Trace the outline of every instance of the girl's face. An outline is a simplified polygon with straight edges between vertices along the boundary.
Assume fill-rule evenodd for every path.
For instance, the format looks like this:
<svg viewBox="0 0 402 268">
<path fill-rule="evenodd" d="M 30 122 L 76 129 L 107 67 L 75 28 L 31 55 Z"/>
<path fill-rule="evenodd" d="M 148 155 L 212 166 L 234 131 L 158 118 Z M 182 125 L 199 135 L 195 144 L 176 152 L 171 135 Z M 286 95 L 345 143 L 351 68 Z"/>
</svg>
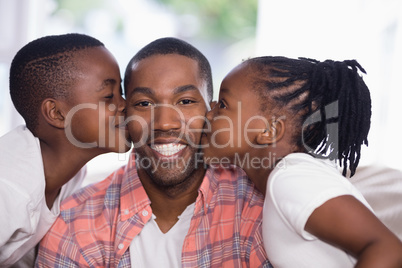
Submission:
<svg viewBox="0 0 402 268">
<path fill-rule="evenodd" d="M 252 160 L 255 151 L 262 147 L 256 143 L 257 134 L 263 132 L 267 125 L 267 121 L 260 111 L 260 101 L 258 95 L 252 90 L 252 73 L 250 68 L 247 63 L 243 63 L 232 70 L 223 80 L 220 89 L 219 100 L 212 110 L 208 112 L 207 117 L 210 122 L 205 128 L 205 134 L 203 137 L 203 142 L 205 161 L 210 164 L 227 164 L 229 163 L 238 165 L 245 164 Z M 236 161 L 244 161 L 239 163 Z"/>
</svg>

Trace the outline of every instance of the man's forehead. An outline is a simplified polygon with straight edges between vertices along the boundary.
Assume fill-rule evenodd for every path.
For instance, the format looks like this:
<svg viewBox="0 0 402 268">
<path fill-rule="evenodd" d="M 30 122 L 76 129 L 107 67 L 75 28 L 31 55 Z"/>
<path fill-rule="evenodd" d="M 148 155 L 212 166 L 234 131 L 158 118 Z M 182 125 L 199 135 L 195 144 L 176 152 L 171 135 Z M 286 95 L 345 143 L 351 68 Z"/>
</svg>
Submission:
<svg viewBox="0 0 402 268">
<path fill-rule="evenodd" d="M 185 56 L 177 54 L 156 54 L 140 60 L 131 64 L 130 69 L 129 77 L 126 92 L 128 96 L 141 91 L 144 93 L 143 90 L 134 90 L 138 87 L 145 87 L 151 89 L 153 89 L 152 85 L 164 84 L 173 77 L 177 77 L 178 85 L 172 86 L 174 94 L 190 90 L 197 90 L 201 95 L 205 101 L 205 103 L 209 103 L 207 89 L 207 84 L 204 78 L 201 74 L 200 66 L 195 59 Z"/>
<path fill-rule="evenodd" d="M 140 60 L 133 62 L 130 67 L 131 71 L 136 71 L 144 69 L 161 67 L 168 66 L 172 67 L 176 64 L 180 66 L 185 65 L 194 67 L 197 72 L 200 73 L 198 61 L 190 57 L 185 56 L 178 54 L 154 54 Z"/>
</svg>

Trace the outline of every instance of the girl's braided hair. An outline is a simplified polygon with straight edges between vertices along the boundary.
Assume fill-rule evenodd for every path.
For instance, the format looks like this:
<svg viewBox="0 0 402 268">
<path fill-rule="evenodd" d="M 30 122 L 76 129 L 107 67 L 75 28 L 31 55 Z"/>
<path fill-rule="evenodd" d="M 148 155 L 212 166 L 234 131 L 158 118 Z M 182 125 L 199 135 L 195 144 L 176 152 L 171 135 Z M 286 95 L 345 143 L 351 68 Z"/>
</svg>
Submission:
<svg viewBox="0 0 402 268">
<path fill-rule="evenodd" d="M 275 107 L 281 109 L 285 108 L 296 116 L 297 128 L 301 131 L 296 131 L 294 137 L 297 147 L 317 157 L 328 158 L 332 160 L 337 158 L 345 176 L 348 165 L 353 177 L 359 162 L 362 143 L 368 145 L 367 136 L 370 128 L 371 108 L 371 100 L 369 91 L 361 76 L 359 75 L 359 71 L 366 73 L 360 64 L 355 60 L 336 61 L 328 60 L 322 62 L 306 58 L 292 59 L 284 57 L 258 57 L 247 60 L 255 74 L 254 87 L 262 97 L 262 109 L 266 108 L 268 102 Z"/>
</svg>

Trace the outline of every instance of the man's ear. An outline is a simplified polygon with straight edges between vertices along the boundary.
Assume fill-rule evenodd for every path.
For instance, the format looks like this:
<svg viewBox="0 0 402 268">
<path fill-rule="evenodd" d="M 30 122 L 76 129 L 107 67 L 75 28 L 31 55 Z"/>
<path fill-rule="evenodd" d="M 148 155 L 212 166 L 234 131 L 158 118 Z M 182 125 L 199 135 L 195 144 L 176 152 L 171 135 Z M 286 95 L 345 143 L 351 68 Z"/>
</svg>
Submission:
<svg viewBox="0 0 402 268">
<path fill-rule="evenodd" d="M 65 126 L 64 127 L 65 121 L 65 116 L 60 102 L 56 100 L 51 98 L 46 98 L 42 103 L 41 108 L 41 112 L 43 117 L 47 123 L 57 128 L 63 129 Z"/>
<path fill-rule="evenodd" d="M 267 127 L 268 128 L 260 132 L 257 137 L 257 144 L 262 145 L 268 145 L 276 143 L 282 139 L 284 135 L 285 131 L 285 125 L 283 120 L 282 119 L 278 119 L 276 120 L 271 122 Z"/>
</svg>

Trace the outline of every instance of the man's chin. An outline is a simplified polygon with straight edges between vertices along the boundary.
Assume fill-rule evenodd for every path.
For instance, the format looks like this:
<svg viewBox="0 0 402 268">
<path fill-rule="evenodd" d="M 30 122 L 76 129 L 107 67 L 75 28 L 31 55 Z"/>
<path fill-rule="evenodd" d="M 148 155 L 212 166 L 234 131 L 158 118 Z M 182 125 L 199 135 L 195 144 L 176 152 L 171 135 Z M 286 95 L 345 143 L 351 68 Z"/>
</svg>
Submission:
<svg viewBox="0 0 402 268">
<path fill-rule="evenodd" d="M 188 175 L 182 170 L 173 169 L 165 168 L 160 168 L 153 172 L 149 170 L 147 172 L 152 181 L 157 185 L 163 187 L 175 187 L 181 184 L 187 180 L 188 179 Z"/>
</svg>

